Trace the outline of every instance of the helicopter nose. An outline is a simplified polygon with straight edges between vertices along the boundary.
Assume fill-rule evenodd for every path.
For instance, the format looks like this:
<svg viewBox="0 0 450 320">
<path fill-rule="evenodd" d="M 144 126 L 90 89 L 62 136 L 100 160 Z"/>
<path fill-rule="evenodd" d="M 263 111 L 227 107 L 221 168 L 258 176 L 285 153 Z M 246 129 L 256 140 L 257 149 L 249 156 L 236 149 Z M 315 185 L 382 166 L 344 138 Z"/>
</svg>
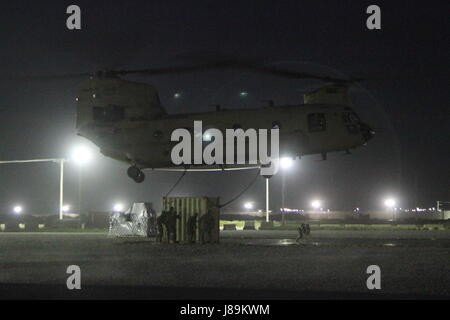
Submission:
<svg viewBox="0 0 450 320">
<path fill-rule="evenodd" d="M 366 142 L 372 139 L 375 134 L 375 131 L 368 125 L 364 123 L 361 123 L 360 126 L 360 130 L 364 140 Z"/>
</svg>

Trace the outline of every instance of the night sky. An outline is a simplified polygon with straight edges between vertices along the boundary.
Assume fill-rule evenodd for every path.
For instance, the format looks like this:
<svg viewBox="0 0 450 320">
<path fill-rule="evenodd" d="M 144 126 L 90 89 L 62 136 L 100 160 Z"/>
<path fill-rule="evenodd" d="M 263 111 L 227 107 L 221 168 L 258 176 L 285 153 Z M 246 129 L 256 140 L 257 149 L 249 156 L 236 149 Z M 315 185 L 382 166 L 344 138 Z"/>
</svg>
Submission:
<svg viewBox="0 0 450 320">
<path fill-rule="evenodd" d="M 31 81 L 25 77 L 94 71 L 107 68 L 147 68 L 188 63 L 191 55 L 246 58 L 259 63 L 337 75 L 360 76 L 368 80 L 353 87 L 351 92 L 356 112 L 376 130 L 376 136 L 367 146 L 354 150 L 352 155 L 330 154 L 327 161 L 320 161 L 319 155 L 303 157 L 287 176 L 286 206 L 294 208 L 306 208 L 312 198 L 322 198 L 325 207 L 333 209 L 377 209 L 385 196 L 398 197 L 401 206 L 435 206 L 435 200 L 450 200 L 449 59 L 449 1 L 237 1 L 2 1 L 0 8 L 1 65 L 0 126 L 0 160 L 68 157 L 75 144 L 88 143 L 75 135 L 75 92 L 83 79 Z M 129 76 L 124 78 L 151 83 L 157 88 L 164 106 L 169 113 L 183 113 L 214 110 L 214 103 L 229 108 L 251 108 L 263 106 L 262 100 L 273 99 L 276 104 L 301 103 L 303 90 L 314 87 L 317 83 L 264 76 L 233 70 L 153 77 Z M 158 207 L 161 199 L 181 173 L 146 172 L 147 180 L 138 185 L 126 176 L 127 165 L 101 156 L 98 151 L 93 161 L 83 169 L 83 201 L 86 210 L 109 210 L 116 201 L 126 203 L 152 201 Z M 56 164 L 0 165 L 0 212 L 9 212 L 14 204 L 20 204 L 30 213 L 56 213 L 58 208 L 59 170 Z M 171 195 L 178 196 L 220 196 L 223 202 L 229 200 L 252 180 L 256 171 L 234 173 L 188 173 Z M 75 208 L 77 203 L 78 169 L 72 164 L 66 164 L 65 202 Z M 254 201 L 259 209 L 264 207 L 264 181 L 261 177 L 242 197 L 226 209 L 241 208 L 244 201 Z M 366 7 L 371 4 L 380 5 L 382 13 L 382 29 L 373 31 L 366 29 Z M 69 31 L 66 27 L 66 9 L 72 3 L 81 7 L 82 30 Z M 280 206 L 281 178 L 279 174 L 270 180 L 272 209 Z M 238 95 L 243 89 L 250 94 L 244 99 Z M 174 92 L 181 92 L 181 99 L 173 99 Z"/>
</svg>

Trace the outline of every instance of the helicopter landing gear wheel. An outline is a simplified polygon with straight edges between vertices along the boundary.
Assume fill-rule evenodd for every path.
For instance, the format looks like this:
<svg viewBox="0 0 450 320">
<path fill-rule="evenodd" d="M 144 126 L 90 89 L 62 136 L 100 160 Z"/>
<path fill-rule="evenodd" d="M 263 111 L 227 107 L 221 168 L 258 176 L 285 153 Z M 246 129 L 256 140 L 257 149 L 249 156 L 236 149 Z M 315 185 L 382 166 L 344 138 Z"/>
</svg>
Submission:
<svg viewBox="0 0 450 320">
<path fill-rule="evenodd" d="M 137 183 L 142 183 L 145 179 L 145 174 L 141 171 L 140 174 L 133 180 Z"/>
<path fill-rule="evenodd" d="M 128 176 L 136 182 L 138 183 L 142 183 L 145 179 L 145 175 L 144 174 L 140 169 L 135 166 L 132 166 L 128 168 L 127 172 Z"/>
</svg>

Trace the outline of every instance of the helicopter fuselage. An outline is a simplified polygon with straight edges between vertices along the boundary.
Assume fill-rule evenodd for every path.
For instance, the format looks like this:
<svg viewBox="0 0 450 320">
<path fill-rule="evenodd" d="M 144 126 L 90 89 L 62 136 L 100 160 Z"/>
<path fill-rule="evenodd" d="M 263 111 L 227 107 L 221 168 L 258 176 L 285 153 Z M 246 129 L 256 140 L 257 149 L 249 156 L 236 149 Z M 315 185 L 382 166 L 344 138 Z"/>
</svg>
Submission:
<svg viewBox="0 0 450 320">
<path fill-rule="evenodd" d="M 294 105 L 274 106 L 250 109 L 230 109 L 211 112 L 167 115 L 161 105 L 155 89 L 150 85 L 114 78 L 94 78 L 81 85 L 77 99 L 77 133 L 95 143 L 104 155 L 127 163 L 142 169 L 170 168 L 175 166 L 171 159 L 171 150 L 175 143 L 171 139 L 171 134 L 175 129 L 184 128 L 193 133 L 194 121 L 202 121 L 203 129 L 215 128 L 223 132 L 227 129 L 266 129 L 279 128 L 279 148 L 281 156 L 295 157 L 312 154 L 320 154 L 325 155 L 330 152 L 347 151 L 366 144 L 371 138 L 373 133 L 369 127 L 360 120 L 350 106 L 330 103 L 318 103 L 317 99 L 312 103 Z"/>
</svg>

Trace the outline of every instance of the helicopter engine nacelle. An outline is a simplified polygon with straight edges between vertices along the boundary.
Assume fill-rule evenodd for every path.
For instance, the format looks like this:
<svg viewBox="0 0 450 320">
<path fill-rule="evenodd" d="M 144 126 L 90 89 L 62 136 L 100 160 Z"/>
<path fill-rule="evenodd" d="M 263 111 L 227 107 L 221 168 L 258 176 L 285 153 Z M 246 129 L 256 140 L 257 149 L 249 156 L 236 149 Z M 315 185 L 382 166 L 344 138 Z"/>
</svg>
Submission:
<svg viewBox="0 0 450 320">
<path fill-rule="evenodd" d="M 328 84 L 318 89 L 304 94 L 304 104 L 327 104 L 340 105 L 351 106 L 352 104 L 350 97 L 348 93 L 348 85 L 332 84 Z"/>
</svg>

